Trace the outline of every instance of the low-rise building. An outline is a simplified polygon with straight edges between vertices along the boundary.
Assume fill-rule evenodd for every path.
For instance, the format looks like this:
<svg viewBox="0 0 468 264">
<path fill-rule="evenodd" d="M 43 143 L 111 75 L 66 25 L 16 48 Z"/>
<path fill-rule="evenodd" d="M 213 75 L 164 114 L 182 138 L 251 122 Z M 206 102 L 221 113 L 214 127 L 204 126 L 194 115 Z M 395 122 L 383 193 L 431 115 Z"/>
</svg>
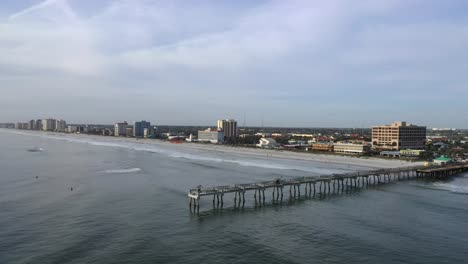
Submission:
<svg viewBox="0 0 468 264">
<path fill-rule="evenodd" d="M 419 150 L 407 149 L 405 150 L 400 150 L 400 154 L 401 156 L 410 157 L 417 157 L 422 156 L 420 155 L 426 151 L 422 150 Z"/>
<path fill-rule="evenodd" d="M 186 138 L 186 141 L 189 142 L 196 142 L 199 140 L 194 136 L 192 135 L 194 134 L 190 134 L 188 138 Z"/>
<path fill-rule="evenodd" d="M 225 143 L 224 142 L 225 135 L 223 130 L 218 130 L 207 128 L 209 129 L 198 131 L 198 141 L 201 142 L 221 143 Z"/>
<path fill-rule="evenodd" d="M 401 155 L 400 151 L 382 151 L 381 153 L 380 151 L 380 156 L 395 157 L 400 157 Z"/>
<path fill-rule="evenodd" d="M 259 143 L 255 146 L 263 148 L 276 148 L 278 146 L 277 141 L 271 138 L 260 138 Z"/>
<path fill-rule="evenodd" d="M 454 160 L 444 155 L 441 156 L 433 160 L 433 162 L 439 165 L 445 165 L 449 163 L 452 163 L 453 161 Z"/>
<path fill-rule="evenodd" d="M 448 147 L 448 144 L 441 142 L 436 142 L 438 143 L 434 143 L 433 146 L 440 149 L 444 149 Z"/>
<path fill-rule="evenodd" d="M 155 138 L 156 136 L 155 129 L 152 127 L 148 128 L 144 128 L 143 135 L 144 138 Z"/>
<path fill-rule="evenodd" d="M 311 146 L 311 150 L 314 151 L 327 151 L 332 152 L 334 149 L 334 145 L 331 143 L 325 142 L 327 143 L 313 143 Z"/>
<path fill-rule="evenodd" d="M 372 147 L 368 144 L 361 144 L 343 143 L 334 143 L 333 148 L 334 148 L 334 152 L 338 153 L 355 154 L 364 154 L 369 152 L 371 148 Z"/>
<path fill-rule="evenodd" d="M 66 131 L 68 133 L 77 133 L 78 129 L 78 127 L 76 127 L 78 126 L 68 125 Z"/>
</svg>

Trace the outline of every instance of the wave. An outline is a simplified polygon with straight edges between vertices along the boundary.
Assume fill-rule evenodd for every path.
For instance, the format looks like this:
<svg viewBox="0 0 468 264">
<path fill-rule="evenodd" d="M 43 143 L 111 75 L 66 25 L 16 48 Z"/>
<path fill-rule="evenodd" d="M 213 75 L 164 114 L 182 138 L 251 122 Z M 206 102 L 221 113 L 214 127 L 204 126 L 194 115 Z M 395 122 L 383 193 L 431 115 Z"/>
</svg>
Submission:
<svg viewBox="0 0 468 264">
<path fill-rule="evenodd" d="M 434 183 L 433 186 L 437 189 L 448 191 L 459 194 L 468 194 L 468 186 L 457 185 L 448 183 Z"/>
<path fill-rule="evenodd" d="M 127 169 L 118 169 L 106 170 L 103 172 L 111 174 L 128 173 L 132 173 L 141 171 L 141 169 L 139 168 L 129 168 Z"/>
<path fill-rule="evenodd" d="M 123 142 L 111 142 L 104 140 L 99 140 L 88 138 L 76 138 L 65 135 L 30 133 L 15 131 L 13 133 L 32 136 L 37 136 L 45 138 L 93 145 L 98 146 L 111 147 L 124 148 L 139 151 L 143 151 L 162 154 L 174 158 L 181 158 L 191 160 L 211 162 L 236 164 L 242 166 L 255 167 L 267 169 L 286 170 L 290 170 L 326 174 L 335 173 L 341 171 L 350 171 L 337 168 L 324 168 L 293 166 L 278 164 L 278 162 L 273 160 L 267 162 L 259 160 L 226 159 L 224 158 L 214 157 L 204 154 L 196 155 L 177 151 L 164 149 L 164 147 L 155 145 L 140 143 L 121 141 Z"/>
</svg>

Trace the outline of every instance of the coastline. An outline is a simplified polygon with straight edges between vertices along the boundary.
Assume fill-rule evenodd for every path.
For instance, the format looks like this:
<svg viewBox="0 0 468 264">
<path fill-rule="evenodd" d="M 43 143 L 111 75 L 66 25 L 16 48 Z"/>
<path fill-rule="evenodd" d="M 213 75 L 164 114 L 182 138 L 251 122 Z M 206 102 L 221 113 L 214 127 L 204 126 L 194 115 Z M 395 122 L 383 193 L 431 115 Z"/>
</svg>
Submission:
<svg viewBox="0 0 468 264">
<path fill-rule="evenodd" d="M 381 168 L 387 168 L 406 167 L 423 165 L 424 162 L 412 162 L 400 160 L 392 160 L 373 158 L 367 158 L 353 156 L 333 155 L 314 153 L 304 153 L 281 150 L 241 147 L 243 146 L 219 145 L 204 143 L 196 143 L 184 142 L 179 144 L 175 144 L 170 142 L 158 139 L 147 139 L 105 136 L 82 134 L 72 134 L 44 131 L 34 131 L 6 129 L 0 129 L 0 131 L 7 131 L 12 133 L 28 135 L 48 135 L 56 137 L 66 137 L 80 139 L 89 139 L 106 142 L 124 142 L 155 146 L 162 146 L 179 150 L 188 149 L 202 151 L 241 155 L 249 157 L 272 158 L 286 160 L 294 160 L 316 162 L 331 164 L 348 165 L 352 165 L 372 168 L 376 169 Z"/>
</svg>

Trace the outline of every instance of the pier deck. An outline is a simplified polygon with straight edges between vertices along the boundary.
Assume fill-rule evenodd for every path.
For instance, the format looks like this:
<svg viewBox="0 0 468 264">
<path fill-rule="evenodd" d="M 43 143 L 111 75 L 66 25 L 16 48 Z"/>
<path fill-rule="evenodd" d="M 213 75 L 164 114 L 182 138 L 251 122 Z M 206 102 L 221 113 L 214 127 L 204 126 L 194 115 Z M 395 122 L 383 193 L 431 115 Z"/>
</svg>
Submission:
<svg viewBox="0 0 468 264">
<path fill-rule="evenodd" d="M 301 186 L 304 186 L 304 194 L 326 193 L 343 191 L 349 187 L 359 187 L 380 184 L 398 180 L 407 180 L 417 178 L 425 178 L 438 179 L 448 177 L 468 170 L 468 164 L 463 164 L 458 164 L 428 167 L 420 166 L 389 169 L 382 169 L 364 172 L 355 172 L 322 176 L 300 177 L 286 180 L 280 179 L 252 183 L 207 187 L 199 186 L 196 188 L 190 189 L 188 194 L 190 207 L 199 208 L 199 201 L 202 196 L 213 196 L 213 206 L 216 202 L 222 206 L 224 202 L 223 195 L 230 193 L 234 193 L 234 200 L 237 205 L 237 198 L 241 204 L 245 204 L 245 193 L 253 190 L 255 202 L 265 202 L 265 190 L 270 189 L 272 190 L 273 199 L 283 199 L 284 187 L 289 187 L 289 194 L 301 196 Z"/>
</svg>

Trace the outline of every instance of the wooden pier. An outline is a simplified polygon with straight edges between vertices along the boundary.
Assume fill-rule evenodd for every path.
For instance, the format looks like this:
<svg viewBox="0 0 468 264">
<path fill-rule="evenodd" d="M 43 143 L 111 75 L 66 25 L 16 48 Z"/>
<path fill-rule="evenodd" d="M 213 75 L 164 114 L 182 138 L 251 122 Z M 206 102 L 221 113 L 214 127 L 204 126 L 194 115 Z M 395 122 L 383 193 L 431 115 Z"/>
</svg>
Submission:
<svg viewBox="0 0 468 264">
<path fill-rule="evenodd" d="M 244 206 L 246 200 L 245 196 L 247 192 L 253 192 L 253 197 L 256 204 L 265 204 L 266 197 L 265 190 L 272 190 L 272 200 L 282 200 L 284 196 L 285 190 L 289 192 L 290 197 L 301 197 L 301 190 L 303 195 L 313 197 L 316 195 L 321 195 L 344 192 L 346 190 L 381 184 L 396 181 L 415 179 L 443 179 L 468 170 L 468 164 L 453 164 L 453 165 L 425 167 L 421 166 L 390 169 L 383 169 L 365 172 L 356 172 L 341 174 L 334 174 L 325 176 L 303 177 L 295 178 L 287 180 L 279 179 L 254 183 L 206 187 L 200 186 L 189 190 L 188 196 L 190 209 L 194 208 L 199 210 L 200 200 L 202 196 L 212 196 L 212 200 L 213 206 L 223 207 L 224 203 L 224 195 L 230 193 L 234 194 L 234 206 Z"/>
</svg>

